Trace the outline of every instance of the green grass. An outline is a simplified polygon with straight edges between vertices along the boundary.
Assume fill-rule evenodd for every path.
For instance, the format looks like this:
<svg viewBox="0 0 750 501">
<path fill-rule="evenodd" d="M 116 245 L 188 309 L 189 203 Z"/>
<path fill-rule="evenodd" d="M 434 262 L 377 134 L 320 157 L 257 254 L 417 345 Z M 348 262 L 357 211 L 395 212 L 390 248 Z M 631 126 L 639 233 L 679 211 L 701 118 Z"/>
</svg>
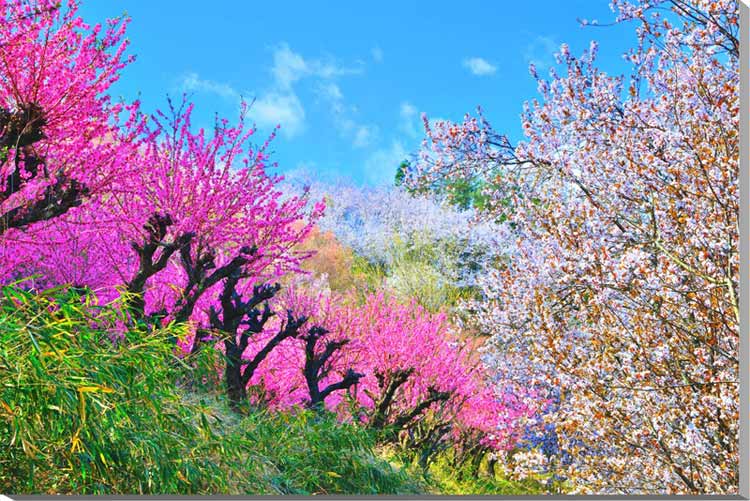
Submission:
<svg viewBox="0 0 750 501">
<path fill-rule="evenodd" d="M 174 382 L 174 360 L 165 330 L 148 332 L 135 329 L 123 330 L 121 339 L 114 341 L 113 329 L 122 318 L 118 308 L 97 308 L 93 299 L 59 289 L 33 294 L 11 287 L 4 287 L 0 299 L 0 470 L 0 491 L 10 493 L 174 493 L 203 491 L 223 487 L 213 479 L 220 474 L 209 456 L 211 444 L 204 439 L 204 431 L 194 424 L 195 410 L 184 406 Z"/>
<path fill-rule="evenodd" d="M 284 494 L 330 494 L 337 493 L 360 494 L 415 494 L 423 492 L 423 484 L 402 470 L 374 454 L 375 440 L 371 433 L 355 425 L 340 423 L 331 414 L 317 415 L 309 410 L 293 413 L 254 413 L 243 420 L 238 427 L 245 432 L 244 438 L 254 444 L 255 453 L 268 459 L 270 467 L 268 481 Z"/>
<path fill-rule="evenodd" d="M 550 494 L 545 486 L 535 479 L 512 480 L 505 476 L 500 471 L 492 475 L 487 472 L 481 472 L 477 475 L 473 475 L 466 467 L 457 469 L 452 466 L 444 454 L 430 465 L 426 476 L 430 485 L 440 494 L 455 495 L 470 493 L 476 495 L 533 495 Z"/>
</svg>

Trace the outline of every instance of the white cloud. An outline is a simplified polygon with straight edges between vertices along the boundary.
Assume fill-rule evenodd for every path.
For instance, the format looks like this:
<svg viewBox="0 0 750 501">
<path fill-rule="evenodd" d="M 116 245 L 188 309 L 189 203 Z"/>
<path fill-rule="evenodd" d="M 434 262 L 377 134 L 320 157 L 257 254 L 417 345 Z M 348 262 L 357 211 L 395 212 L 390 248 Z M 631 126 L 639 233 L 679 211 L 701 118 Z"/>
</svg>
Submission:
<svg viewBox="0 0 750 501">
<path fill-rule="evenodd" d="M 305 109 L 295 89 L 299 82 L 305 79 L 310 79 L 318 82 L 318 93 L 329 105 L 338 128 L 352 140 L 355 147 L 363 147 L 372 143 L 378 131 L 376 126 L 357 123 L 348 116 L 356 110 L 346 107 L 341 89 L 334 80 L 342 75 L 359 74 L 363 72 L 364 65 L 361 61 L 356 65 L 350 67 L 341 65 L 331 57 L 309 59 L 294 51 L 286 43 L 282 43 L 273 50 L 273 62 L 270 72 L 273 78 L 272 84 L 262 93 L 248 92 L 243 95 L 257 96 L 249 113 L 249 118 L 255 121 L 259 126 L 270 127 L 281 125 L 281 134 L 289 138 L 294 137 L 304 132 L 306 115 Z M 238 101 L 243 94 L 228 84 L 200 78 L 197 73 L 191 72 L 182 77 L 179 87 L 184 91 L 205 92 L 214 94 L 231 101 Z"/>
<path fill-rule="evenodd" d="M 372 125 L 359 125 L 356 129 L 354 136 L 353 146 L 355 147 L 362 148 L 366 147 L 373 143 L 377 135 L 378 131 L 377 127 Z"/>
<path fill-rule="evenodd" d="M 273 58 L 274 62 L 271 71 L 274 78 L 274 85 L 271 91 L 256 102 L 259 106 L 259 121 L 278 120 L 282 126 L 282 132 L 291 138 L 304 130 L 305 111 L 299 98 L 294 89 L 295 83 L 304 79 L 318 80 L 317 95 L 328 103 L 338 127 L 347 132 L 352 129 L 357 129 L 353 132 L 355 146 L 368 144 L 375 132 L 374 128 L 355 124 L 351 124 L 340 87 L 333 80 L 344 75 L 363 73 L 363 65 L 348 67 L 340 65 L 330 57 L 325 58 L 307 59 L 290 48 L 287 43 L 282 43 L 274 51 Z"/>
<path fill-rule="evenodd" d="M 352 74 L 360 74 L 364 71 L 362 64 L 352 67 L 341 66 L 331 58 L 324 59 L 306 59 L 300 54 L 292 50 L 286 43 L 281 43 L 274 51 L 274 63 L 271 71 L 278 87 L 282 89 L 289 89 L 297 81 L 303 78 L 312 77 L 323 79 L 332 79 L 340 76 Z"/>
<path fill-rule="evenodd" d="M 317 93 L 319 98 L 330 106 L 331 112 L 335 115 L 340 115 L 344 114 L 345 110 L 343 94 L 339 86 L 335 83 L 328 82 L 318 86 Z"/>
<path fill-rule="evenodd" d="M 328 107 L 330 111 L 334 125 L 341 136 L 352 141 L 352 146 L 356 148 L 363 148 L 369 146 L 375 142 L 379 133 L 378 126 L 371 124 L 359 123 L 354 117 L 357 111 L 355 107 L 346 105 L 343 94 L 340 88 L 336 83 L 330 82 L 326 82 L 318 86 L 317 95 Z"/>
<path fill-rule="evenodd" d="M 371 55 L 373 60 L 377 63 L 381 63 L 383 60 L 384 54 L 381 48 L 377 46 L 371 49 Z"/>
<path fill-rule="evenodd" d="M 486 60 L 480 57 L 474 57 L 463 60 L 463 66 L 469 70 L 473 74 L 477 76 L 485 76 L 493 74 L 496 72 L 497 68 Z"/>
<path fill-rule="evenodd" d="M 281 133 L 287 137 L 291 138 L 296 136 L 303 132 L 305 128 L 305 111 L 297 95 L 293 93 L 283 94 L 274 92 L 270 92 L 255 101 L 250 111 L 250 115 L 256 122 L 259 125 L 267 127 L 274 127 L 281 124 Z"/>
<path fill-rule="evenodd" d="M 295 137 L 304 131 L 305 125 L 305 111 L 299 98 L 291 88 L 278 90 L 274 89 L 256 98 L 249 110 L 249 118 L 255 121 L 258 126 L 272 128 L 281 125 L 280 133 L 289 138 Z M 180 86 L 181 90 L 188 91 L 212 93 L 230 101 L 240 101 L 241 93 L 228 84 L 200 78 L 197 73 L 188 73 L 182 78 Z"/>
<path fill-rule="evenodd" d="M 293 83 L 309 74 L 310 69 L 308 64 L 301 55 L 292 51 L 287 44 L 283 44 L 275 50 L 273 55 L 274 63 L 271 71 L 278 87 L 285 90 L 290 89 Z"/>
<path fill-rule="evenodd" d="M 415 106 L 410 103 L 405 101 L 401 103 L 400 108 L 400 113 L 402 117 L 411 117 L 417 115 L 417 110 Z"/>
</svg>

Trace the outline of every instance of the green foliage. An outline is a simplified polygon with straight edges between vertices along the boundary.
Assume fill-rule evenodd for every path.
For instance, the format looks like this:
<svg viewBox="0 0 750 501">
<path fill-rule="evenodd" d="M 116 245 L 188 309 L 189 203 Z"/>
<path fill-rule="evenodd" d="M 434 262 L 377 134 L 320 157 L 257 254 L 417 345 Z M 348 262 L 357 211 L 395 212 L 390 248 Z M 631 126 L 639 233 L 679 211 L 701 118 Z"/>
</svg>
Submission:
<svg viewBox="0 0 750 501">
<path fill-rule="evenodd" d="M 473 208 L 481 211 L 486 208 L 490 200 L 484 191 L 494 185 L 484 179 L 479 177 L 448 179 L 431 187 L 424 187 L 404 186 L 407 172 L 411 168 L 411 164 L 408 160 L 404 160 L 398 165 L 394 179 L 394 185 L 398 187 L 405 187 L 408 192 L 413 194 L 420 193 L 433 192 L 437 194 L 445 195 L 451 204 L 463 210 Z"/>
<path fill-rule="evenodd" d="M 383 281 L 388 275 L 388 269 L 383 263 L 374 263 L 366 258 L 354 253 L 352 263 L 352 273 L 359 277 L 365 286 L 363 290 L 355 290 L 364 298 L 370 293 L 375 291 L 382 286 Z"/>
<path fill-rule="evenodd" d="M 441 258 L 440 254 L 447 255 L 452 255 L 458 251 L 452 248 L 451 242 L 435 242 L 425 236 L 415 234 L 408 240 L 402 240 L 398 235 L 394 236 L 392 251 L 392 260 L 387 281 L 388 286 L 404 299 L 415 298 L 422 306 L 431 311 L 437 311 L 443 307 L 453 307 L 462 299 L 469 297 L 471 293 L 467 288 L 461 288 L 453 285 L 452 275 L 457 275 L 459 271 L 450 268 L 455 261 Z"/>
<path fill-rule="evenodd" d="M 469 179 L 459 178 L 448 181 L 434 188 L 434 191 L 438 193 L 444 193 L 452 204 L 462 209 L 474 208 L 481 211 L 486 207 L 489 201 L 489 197 L 483 191 L 490 186 L 490 183 L 482 179 L 476 177 Z M 404 160 L 398 165 L 394 179 L 394 185 L 398 187 L 404 187 L 404 183 L 406 179 L 406 175 L 411 166 L 409 160 Z M 422 193 L 426 190 L 409 186 L 405 189 L 410 193 Z"/>
<path fill-rule="evenodd" d="M 410 166 L 410 162 L 407 160 L 403 160 L 399 165 L 396 172 L 394 182 L 394 186 L 402 186 L 404 181 L 406 177 L 406 173 Z"/>
<path fill-rule="evenodd" d="M 483 192 L 490 184 L 480 179 L 462 179 L 460 178 L 452 181 L 445 186 L 445 190 L 451 203 L 462 209 L 474 208 L 480 211 L 484 209 L 488 202 L 489 198 Z"/>
<path fill-rule="evenodd" d="M 493 474 L 487 471 L 472 472 L 469 465 L 464 465 L 458 468 L 449 460 L 449 456 L 444 454 L 431 464 L 426 476 L 428 480 L 441 494 L 452 495 L 470 493 L 476 495 L 532 495 L 549 494 L 544 485 L 535 479 L 511 480 L 499 472 Z M 486 460 L 482 466 L 486 467 Z"/>
<path fill-rule="evenodd" d="M 11 286 L 3 288 L 0 298 L 0 491 L 15 494 L 412 494 L 427 492 L 451 494 L 514 494 L 543 492 L 537 481 L 512 482 L 499 476 L 473 475 L 464 467 L 454 467 L 449 451 L 439 454 L 426 472 L 416 466 L 414 455 L 385 453 L 379 447 L 376 433 L 352 423 L 339 423 L 332 414 L 303 410 L 281 413 L 247 407 L 241 415 L 230 410 L 221 393 L 201 390 L 205 387 L 215 388 L 216 380 L 204 385 L 207 379 L 216 379 L 216 351 L 202 350 L 196 358 L 177 359 L 168 338 L 181 334 L 177 326 L 151 331 L 136 326 L 126 329 L 121 304 L 99 307 L 90 293 L 59 288 L 33 293 Z"/>
<path fill-rule="evenodd" d="M 456 274 L 457 270 L 450 268 L 455 261 L 444 257 L 460 253 L 460 248 L 447 241 L 435 241 L 427 235 L 412 234 L 406 239 L 396 234 L 389 249 L 388 264 L 374 263 L 361 256 L 355 255 L 353 260 L 352 271 L 364 279 L 368 292 L 373 292 L 384 287 L 403 300 L 415 299 L 420 305 L 433 312 L 445 307 L 450 309 L 458 304 L 460 300 L 472 297 L 474 291 L 467 287 L 458 287 L 454 285 L 451 276 Z"/>
</svg>

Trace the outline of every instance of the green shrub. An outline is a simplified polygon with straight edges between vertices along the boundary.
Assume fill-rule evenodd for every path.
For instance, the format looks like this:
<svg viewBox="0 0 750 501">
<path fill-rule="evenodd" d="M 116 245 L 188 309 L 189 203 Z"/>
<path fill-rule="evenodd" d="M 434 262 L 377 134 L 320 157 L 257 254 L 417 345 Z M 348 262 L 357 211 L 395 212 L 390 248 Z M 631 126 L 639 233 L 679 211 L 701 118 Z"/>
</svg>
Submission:
<svg viewBox="0 0 750 501">
<path fill-rule="evenodd" d="M 434 312 L 444 308 L 452 309 L 463 299 L 471 298 L 474 293 L 470 288 L 454 286 L 452 277 L 456 270 L 450 267 L 451 259 L 439 259 L 440 256 L 454 250 L 445 242 L 441 242 L 440 246 L 424 235 L 412 234 L 407 240 L 395 235 L 388 251 L 388 263 L 374 263 L 361 256 L 354 255 L 352 269 L 354 274 L 363 277 L 368 293 L 385 288 L 403 300 L 415 299 L 418 303 L 430 311 Z"/>
</svg>

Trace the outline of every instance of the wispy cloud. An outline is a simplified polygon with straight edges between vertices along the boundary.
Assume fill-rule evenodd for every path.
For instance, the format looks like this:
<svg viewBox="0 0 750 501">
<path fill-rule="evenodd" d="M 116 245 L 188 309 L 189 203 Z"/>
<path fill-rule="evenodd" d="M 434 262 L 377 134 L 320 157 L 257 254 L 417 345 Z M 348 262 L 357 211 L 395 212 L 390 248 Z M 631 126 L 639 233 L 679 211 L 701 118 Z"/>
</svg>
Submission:
<svg viewBox="0 0 750 501">
<path fill-rule="evenodd" d="M 331 58 L 306 58 L 291 49 L 288 44 L 282 43 L 274 49 L 271 73 L 274 78 L 274 87 L 265 95 L 260 97 L 256 103 L 259 120 L 270 121 L 278 121 L 282 126 L 282 132 L 289 137 L 295 136 L 303 131 L 305 127 L 305 110 L 294 88 L 295 83 L 303 79 L 313 79 L 319 82 L 319 89 L 328 100 L 336 104 L 338 108 L 333 111 L 339 115 L 343 113 L 343 95 L 334 80 L 343 75 L 359 74 L 363 72 L 363 65 L 358 65 L 349 67 L 341 65 Z"/>
<path fill-rule="evenodd" d="M 239 99 L 240 95 L 231 85 L 210 80 L 200 78 L 197 73 L 191 72 L 186 74 L 181 78 L 179 86 L 180 90 L 188 92 L 205 92 L 215 94 L 227 99 Z"/>
<path fill-rule="evenodd" d="M 339 87 L 337 83 L 331 82 L 326 82 L 318 85 L 318 96 L 332 103 L 338 104 L 342 103 L 344 99 L 344 95 L 341 91 L 341 87 Z"/>
<path fill-rule="evenodd" d="M 180 80 L 180 88 L 184 91 L 212 93 L 230 101 L 238 101 L 241 96 L 256 96 L 255 101 L 250 111 L 250 116 L 260 127 L 274 127 L 281 124 L 281 134 L 288 138 L 292 138 L 304 132 L 306 128 L 306 111 L 295 87 L 302 79 L 309 79 L 319 82 L 319 88 L 325 88 L 330 102 L 337 103 L 339 107 L 338 114 L 343 116 L 343 97 L 335 81 L 339 76 L 360 74 L 365 70 L 362 62 L 352 66 L 341 65 L 330 56 L 318 58 L 306 58 L 291 49 L 288 44 L 282 43 L 273 49 L 273 63 L 270 69 L 272 83 L 263 93 L 247 92 L 242 93 L 231 85 L 202 78 L 195 72 L 185 74 Z M 354 124 L 353 140 L 356 146 L 365 145 L 375 134 L 376 128 Z"/>
<path fill-rule="evenodd" d="M 290 88 L 285 91 L 273 89 L 263 94 L 255 99 L 250 110 L 250 116 L 260 127 L 272 128 L 282 124 L 281 133 L 288 138 L 295 137 L 304 131 L 305 125 L 305 111 L 297 95 Z M 229 84 L 202 78 L 196 73 L 192 72 L 182 76 L 179 87 L 182 91 L 193 92 L 201 92 L 214 94 L 229 101 L 239 101 L 244 95 Z M 253 94 L 248 92 L 245 96 Z"/>
<path fill-rule="evenodd" d="M 373 61 L 377 63 L 381 63 L 383 61 L 384 55 L 383 51 L 380 47 L 376 46 L 371 49 L 371 54 Z"/>
<path fill-rule="evenodd" d="M 274 50 L 273 58 L 274 62 L 271 71 L 277 87 L 284 90 L 291 90 L 292 84 L 304 77 L 308 75 L 310 71 L 307 63 L 302 56 L 292 51 L 287 44 L 283 44 Z"/>
<path fill-rule="evenodd" d="M 378 134 L 378 130 L 377 126 L 371 125 L 357 125 L 355 129 L 353 144 L 353 146 L 359 148 L 363 148 L 371 145 L 376 139 Z"/>
<path fill-rule="evenodd" d="M 305 128 L 305 111 L 297 95 L 292 92 L 284 94 L 270 92 L 256 99 L 250 111 L 251 115 L 258 125 L 271 128 L 281 125 L 280 132 L 289 138 L 294 137 L 302 133 Z"/>
<path fill-rule="evenodd" d="M 555 63 L 555 54 L 559 49 L 559 44 L 555 42 L 554 38 L 540 35 L 533 38 L 531 42 L 526 47 L 524 53 L 524 59 L 529 64 L 534 64 L 537 70 L 544 71 L 548 70 Z"/>
<path fill-rule="evenodd" d="M 463 60 L 463 66 L 469 70 L 473 74 L 477 76 L 486 76 L 491 75 L 495 73 L 497 69 L 496 67 L 486 60 L 480 57 L 473 57 Z"/>
<path fill-rule="evenodd" d="M 277 86 L 281 89 L 290 89 L 295 82 L 303 78 L 314 77 L 327 80 L 346 75 L 363 74 L 364 67 L 361 63 L 354 66 L 342 66 L 331 57 L 312 59 L 306 59 L 300 54 L 292 50 L 286 43 L 281 43 L 274 51 L 274 63 L 271 70 Z"/>
<path fill-rule="evenodd" d="M 318 86 L 317 93 L 319 99 L 324 102 L 330 111 L 334 125 L 341 136 L 350 140 L 354 148 L 364 148 L 369 146 L 376 142 L 379 135 L 379 129 L 376 125 L 359 122 L 356 118 L 356 111 L 355 107 L 347 105 L 343 93 L 338 85 L 333 82 L 325 82 Z"/>
</svg>

